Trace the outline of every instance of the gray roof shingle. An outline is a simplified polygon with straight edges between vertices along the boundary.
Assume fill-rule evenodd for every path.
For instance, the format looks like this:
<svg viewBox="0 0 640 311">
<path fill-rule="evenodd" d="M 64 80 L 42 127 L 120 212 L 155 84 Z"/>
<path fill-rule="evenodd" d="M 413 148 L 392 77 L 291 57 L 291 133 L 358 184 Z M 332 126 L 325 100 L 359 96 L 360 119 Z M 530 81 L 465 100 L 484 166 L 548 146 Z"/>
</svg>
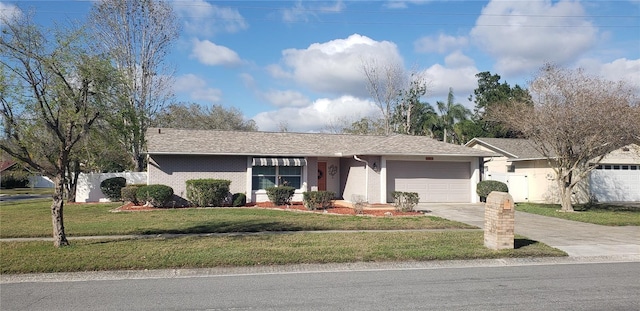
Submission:
<svg viewBox="0 0 640 311">
<path fill-rule="evenodd" d="M 532 143 L 529 139 L 505 138 L 475 138 L 465 145 L 472 146 L 479 143 L 502 154 L 508 158 L 521 160 L 528 159 L 528 160 L 535 159 L 541 159 L 545 158 L 539 151 L 534 148 Z"/>
<path fill-rule="evenodd" d="M 367 155 L 410 155 L 433 156 L 495 156 L 498 154 L 462 146 L 446 143 L 422 136 L 395 135 L 387 136 L 347 135 L 341 134 L 273 132 L 251 132 L 177 129 L 167 128 L 150 128 L 147 132 L 147 154 L 203 154 L 273 156 L 325 156 L 329 157 L 338 156 Z"/>
</svg>

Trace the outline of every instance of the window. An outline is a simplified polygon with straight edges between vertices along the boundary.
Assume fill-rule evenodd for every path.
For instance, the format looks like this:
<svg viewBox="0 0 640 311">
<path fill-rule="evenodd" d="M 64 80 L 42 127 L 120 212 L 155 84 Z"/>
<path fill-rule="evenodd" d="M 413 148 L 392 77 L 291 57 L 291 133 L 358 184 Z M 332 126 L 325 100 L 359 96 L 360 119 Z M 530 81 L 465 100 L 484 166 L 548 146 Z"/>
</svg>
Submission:
<svg viewBox="0 0 640 311">
<path fill-rule="evenodd" d="M 257 166 L 252 169 L 252 190 L 265 189 L 276 185 L 276 166 Z"/>
<path fill-rule="evenodd" d="M 515 165 L 513 164 L 509 165 L 507 165 L 507 172 L 515 172 Z"/>
<path fill-rule="evenodd" d="M 254 190 L 265 189 L 269 187 L 281 185 L 287 185 L 299 189 L 301 188 L 302 172 L 302 166 L 254 166 L 252 170 L 252 189 Z"/>
</svg>

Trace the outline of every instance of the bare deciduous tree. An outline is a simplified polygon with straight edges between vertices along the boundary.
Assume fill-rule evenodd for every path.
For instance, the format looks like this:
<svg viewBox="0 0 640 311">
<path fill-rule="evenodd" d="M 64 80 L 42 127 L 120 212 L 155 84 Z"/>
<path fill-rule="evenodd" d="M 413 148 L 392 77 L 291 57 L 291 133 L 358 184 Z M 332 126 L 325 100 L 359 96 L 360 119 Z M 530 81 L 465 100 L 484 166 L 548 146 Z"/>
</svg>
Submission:
<svg viewBox="0 0 640 311">
<path fill-rule="evenodd" d="M 3 138 L 0 142 L 0 148 L 32 169 L 53 179 L 55 190 L 51 207 L 54 245 L 58 247 L 68 245 L 64 226 L 63 215 L 65 184 L 66 175 L 72 163 L 72 156 L 78 144 L 87 133 L 97 119 L 103 103 L 111 97 L 113 88 L 112 78 L 118 75 L 104 58 L 88 54 L 83 48 L 87 44 L 81 41 L 81 33 L 70 29 L 58 32 L 49 30 L 45 33 L 35 26 L 29 16 L 10 20 L 0 20 L 2 30 L 0 38 L 0 72 L 3 76 L 0 80 L 0 112 L 3 118 Z"/>
<path fill-rule="evenodd" d="M 385 132 L 384 124 L 382 119 L 375 119 L 364 117 L 360 119 L 353 122 L 348 126 L 342 129 L 342 133 L 348 134 L 359 135 L 386 135 Z"/>
<path fill-rule="evenodd" d="M 371 97 L 379 109 L 381 114 L 384 132 L 385 136 L 391 134 L 393 131 L 391 122 L 394 108 L 399 102 L 399 98 L 406 85 L 406 74 L 401 64 L 387 63 L 381 63 L 375 60 L 362 61 L 362 69 L 366 78 L 367 88 Z"/>
<path fill-rule="evenodd" d="M 575 70 L 562 68 L 551 64 L 544 65 L 530 85 L 534 105 L 523 102 L 513 102 L 489 111 L 491 117 L 521 132 L 533 142 L 535 148 L 544 155 L 555 172 L 563 211 L 573 211 L 572 193 L 579 182 L 584 179 L 595 166 L 608 153 L 632 142 L 637 142 L 640 135 L 640 109 L 637 93 L 627 83 L 611 81 L 585 73 L 582 69 Z"/>
<path fill-rule="evenodd" d="M 151 124 L 155 127 L 165 127 L 190 129 L 213 130 L 250 131 L 257 131 L 258 129 L 254 120 L 245 120 L 240 110 L 233 107 L 228 108 L 218 105 L 207 107 L 192 103 L 190 104 L 173 104 L 168 106 L 160 112 Z"/>
<path fill-rule="evenodd" d="M 170 4 L 160 0 L 100 0 L 94 4 L 90 16 L 90 22 L 94 27 L 99 44 L 111 58 L 123 77 L 121 100 L 113 103 L 115 114 L 107 119 L 119 136 L 120 142 L 129 152 L 136 171 L 143 171 L 145 162 L 143 154 L 146 143 L 145 134 L 151 119 L 172 97 L 172 77 L 173 71 L 164 61 L 179 34 L 179 29 L 176 17 Z"/>
<path fill-rule="evenodd" d="M 410 74 L 408 79 L 408 83 L 404 88 L 399 91 L 399 95 L 393 109 L 391 122 L 393 129 L 396 133 L 414 135 L 423 133 L 425 117 L 422 113 L 426 111 L 430 105 L 420 102 L 421 98 L 427 93 L 428 87 L 423 75 L 415 71 Z"/>
</svg>

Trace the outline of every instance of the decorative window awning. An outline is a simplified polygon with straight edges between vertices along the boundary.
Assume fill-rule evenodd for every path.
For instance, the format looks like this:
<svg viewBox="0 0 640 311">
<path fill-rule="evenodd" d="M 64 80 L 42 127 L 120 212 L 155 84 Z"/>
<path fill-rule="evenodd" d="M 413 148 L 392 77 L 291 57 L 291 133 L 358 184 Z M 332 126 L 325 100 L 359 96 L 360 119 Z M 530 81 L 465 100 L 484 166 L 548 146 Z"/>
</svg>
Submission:
<svg viewBox="0 0 640 311">
<path fill-rule="evenodd" d="M 253 158 L 252 166 L 307 166 L 307 161 L 303 158 Z"/>
</svg>

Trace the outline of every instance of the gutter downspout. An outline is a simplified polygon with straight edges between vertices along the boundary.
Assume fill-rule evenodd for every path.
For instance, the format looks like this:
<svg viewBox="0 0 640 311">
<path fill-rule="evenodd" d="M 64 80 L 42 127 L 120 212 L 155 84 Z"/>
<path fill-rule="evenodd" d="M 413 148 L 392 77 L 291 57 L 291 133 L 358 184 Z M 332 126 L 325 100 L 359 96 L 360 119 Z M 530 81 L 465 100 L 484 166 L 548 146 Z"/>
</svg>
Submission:
<svg viewBox="0 0 640 311">
<path fill-rule="evenodd" d="M 369 163 L 365 160 L 363 160 L 357 157 L 357 155 L 355 155 L 353 156 L 355 160 L 360 162 L 365 163 L 365 198 L 366 202 L 370 202 L 368 200 L 368 169 Z"/>
</svg>

